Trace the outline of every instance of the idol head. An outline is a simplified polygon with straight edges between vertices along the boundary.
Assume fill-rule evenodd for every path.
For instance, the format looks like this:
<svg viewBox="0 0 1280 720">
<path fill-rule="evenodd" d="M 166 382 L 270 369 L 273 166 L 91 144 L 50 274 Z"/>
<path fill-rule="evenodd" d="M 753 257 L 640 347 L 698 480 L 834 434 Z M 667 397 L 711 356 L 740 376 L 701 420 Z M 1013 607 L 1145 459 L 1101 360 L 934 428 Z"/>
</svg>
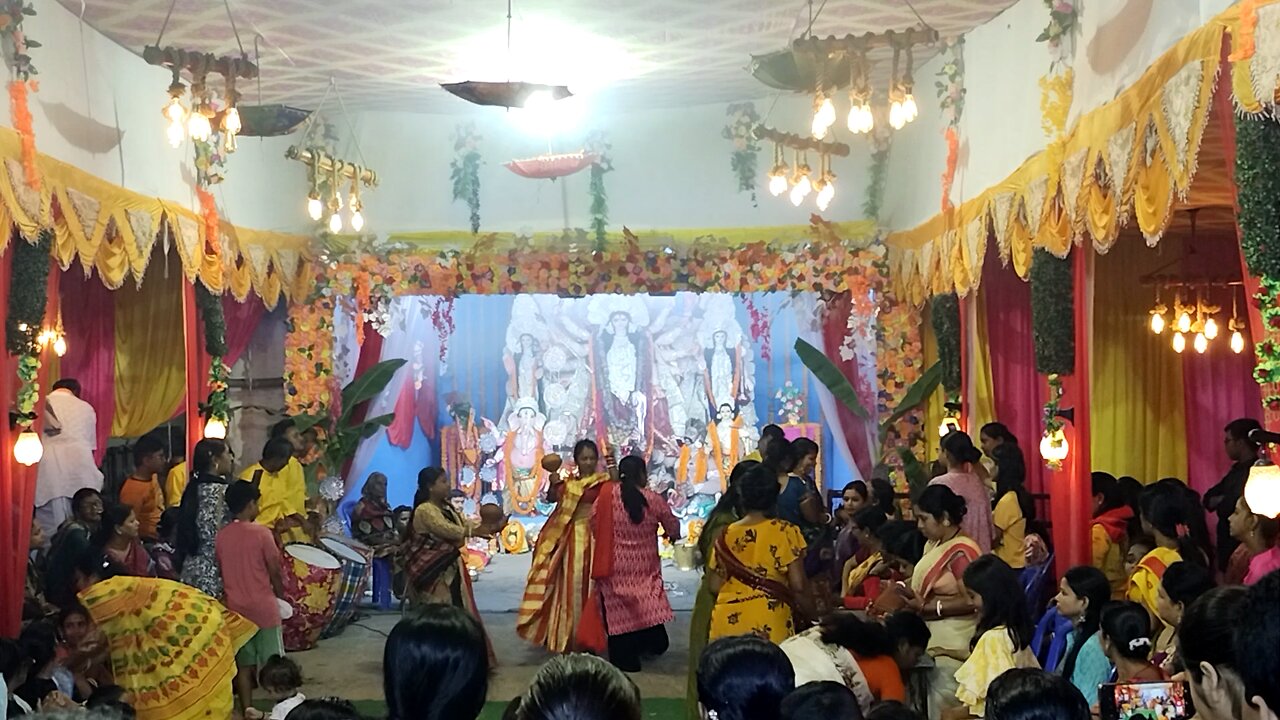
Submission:
<svg viewBox="0 0 1280 720">
<path fill-rule="evenodd" d="M 721 422 L 728 421 L 732 419 L 734 415 L 733 407 L 729 404 L 725 403 L 720 405 L 718 409 L 718 417 Z"/>
<path fill-rule="evenodd" d="M 609 320 L 609 324 L 611 331 L 615 334 L 627 334 L 631 319 L 629 313 L 618 311 L 611 314 Z"/>
<path fill-rule="evenodd" d="M 721 330 L 715 332 L 712 337 L 714 347 L 727 347 L 727 338 L 728 336 L 726 331 Z"/>
<path fill-rule="evenodd" d="M 531 334 L 526 333 L 519 335 L 519 344 L 522 352 L 531 352 L 535 350 L 536 346 L 535 338 Z"/>
</svg>

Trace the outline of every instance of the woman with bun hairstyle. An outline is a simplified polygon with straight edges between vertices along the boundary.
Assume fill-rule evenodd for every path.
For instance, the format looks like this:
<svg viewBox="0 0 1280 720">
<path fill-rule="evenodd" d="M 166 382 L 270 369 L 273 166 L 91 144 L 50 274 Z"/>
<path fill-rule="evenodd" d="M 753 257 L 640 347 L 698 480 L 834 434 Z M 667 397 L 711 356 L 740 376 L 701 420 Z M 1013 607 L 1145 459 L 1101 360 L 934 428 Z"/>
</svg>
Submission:
<svg viewBox="0 0 1280 720">
<path fill-rule="evenodd" d="M 983 554 L 992 552 L 993 536 L 992 500 L 985 483 L 980 479 L 975 470 L 982 458 L 982 452 L 974 446 L 970 437 L 962 431 L 953 431 L 941 440 L 941 459 L 948 472 L 931 480 L 930 486 L 945 486 L 964 499 L 967 509 L 962 526 L 963 533 L 976 544 Z"/>
<path fill-rule="evenodd" d="M 1150 660 L 1154 645 L 1150 618 L 1144 608 L 1135 602 L 1112 602 L 1103 611 L 1100 622 L 1101 643 L 1104 652 L 1115 667 L 1110 680 L 1114 682 L 1139 682 L 1168 680 L 1167 674 Z"/>
</svg>

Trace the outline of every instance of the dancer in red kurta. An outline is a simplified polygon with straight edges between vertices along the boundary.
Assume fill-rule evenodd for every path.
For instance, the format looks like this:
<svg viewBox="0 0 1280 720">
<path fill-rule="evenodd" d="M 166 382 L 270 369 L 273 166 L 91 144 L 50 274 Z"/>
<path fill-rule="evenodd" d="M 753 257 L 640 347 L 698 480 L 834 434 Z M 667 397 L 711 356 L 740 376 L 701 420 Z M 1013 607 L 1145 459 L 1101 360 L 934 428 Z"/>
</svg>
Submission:
<svg viewBox="0 0 1280 720">
<path fill-rule="evenodd" d="M 674 616 L 663 585 L 656 533 L 660 525 L 670 540 L 675 541 L 680 538 L 680 526 L 667 503 L 661 496 L 647 488 L 647 473 L 644 460 L 637 456 L 628 456 L 619 465 L 619 481 L 605 485 L 593 509 L 592 528 L 596 543 L 593 573 L 594 590 L 599 593 L 608 639 L 610 661 L 623 671 L 634 672 L 641 670 L 641 657 L 661 655 L 670 643 L 664 626 Z"/>
</svg>

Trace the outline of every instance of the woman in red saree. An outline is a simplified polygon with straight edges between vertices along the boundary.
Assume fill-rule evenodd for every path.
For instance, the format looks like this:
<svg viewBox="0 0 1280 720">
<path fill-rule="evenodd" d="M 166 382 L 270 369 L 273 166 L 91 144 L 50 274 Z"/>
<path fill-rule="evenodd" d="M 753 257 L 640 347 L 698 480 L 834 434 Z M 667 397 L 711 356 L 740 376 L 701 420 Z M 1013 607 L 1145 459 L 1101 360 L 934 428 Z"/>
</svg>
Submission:
<svg viewBox="0 0 1280 720">
<path fill-rule="evenodd" d="M 140 577 L 155 577 L 152 559 L 139 540 L 139 522 L 132 508 L 126 505 L 112 505 L 103 511 L 100 527 L 94 538 L 94 543 L 114 565 L 116 573 Z"/>
<path fill-rule="evenodd" d="M 592 576 L 602 607 L 610 661 L 624 672 L 640 672 L 642 657 L 662 655 L 670 644 L 664 625 L 674 618 L 663 584 L 657 545 L 657 531 L 660 526 L 672 542 L 680 539 L 680 526 L 667 503 L 661 496 L 647 488 L 647 471 L 644 459 L 628 455 L 619 465 L 619 481 L 605 484 L 593 509 L 591 527 L 595 542 Z"/>
<path fill-rule="evenodd" d="M 589 525 L 593 504 L 610 475 L 598 471 L 599 454 L 595 442 L 583 439 L 574 447 L 575 475 L 562 479 L 559 473 L 552 474 L 548 497 L 558 504 L 539 533 L 524 595 L 517 614 L 517 633 L 523 638 L 557 653 L 563 653 L 576 648 L 577 629 L 590 589 L 592 550 L 592 539 Z"/>
</svg>

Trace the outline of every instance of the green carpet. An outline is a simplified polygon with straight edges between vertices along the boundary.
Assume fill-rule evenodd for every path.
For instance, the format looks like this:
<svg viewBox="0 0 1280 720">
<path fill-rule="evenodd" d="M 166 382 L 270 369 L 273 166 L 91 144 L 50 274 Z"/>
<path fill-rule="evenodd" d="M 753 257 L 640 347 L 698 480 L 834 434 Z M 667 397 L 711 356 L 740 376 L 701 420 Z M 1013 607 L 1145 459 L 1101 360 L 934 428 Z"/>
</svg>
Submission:
<svg viewBox="0 0 1280 720">
<path fill-rule="evenodd" d="M 681 720 L 685 715 L 684 699 L 656 698 L 646 699 L 643 703 L 645 718 L 656 720 Z M 356 701 L 355 704 L 360 713 L 367 718 L 374 719 L 385 717 L 386 711 L 385 703 L 378 701 Z M 500 720 L 507 703 L 497 702 L 489 702 L 480 716 L 480 720 Z"/>
</svg>

